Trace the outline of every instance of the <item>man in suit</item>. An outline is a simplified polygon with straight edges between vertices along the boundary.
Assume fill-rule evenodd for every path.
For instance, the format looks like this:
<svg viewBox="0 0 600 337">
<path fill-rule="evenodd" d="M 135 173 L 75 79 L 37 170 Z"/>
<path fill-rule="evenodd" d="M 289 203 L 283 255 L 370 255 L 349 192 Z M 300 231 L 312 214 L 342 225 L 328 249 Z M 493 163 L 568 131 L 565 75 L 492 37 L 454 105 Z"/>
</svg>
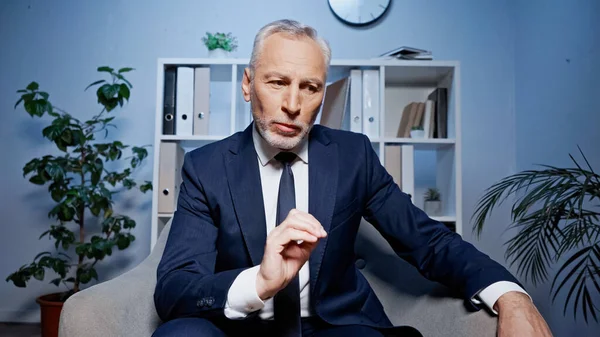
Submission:
<svg viewBox="0 0 600 337">
<path fill-rule="evenodd" d="M 178 204 L 164 253 L 158 269 L 155 302 L 158 314 L 165 322 L 155 332 L 155 336 L 380 336 L 391 333 L 407 336 L 421 335 L 411 327 L 393 327 L 377 297 L 354 263 L 354 244 L 361 218 L 365 218 L 386 238 L 397 254 L 411 263 L 425 276 L 457 290 L 477 308 L 484 305 L 499 314 L 499 335 L 507 336 L 550 336 L 548 327 L 519 283 L 507 270 L 413 205 L 408 195 L 402 192 L 381 164 L 367 137 L 360 134 L 313 125 L 323 100 L 331 53 L 328 44 L 311 28 L 289 19 L 266 24 L 257 34 L 249 67 L 244 71 L 242 89 L 245 100 L 250 102 L 254 121 L 245 131 L 187 153 L 182 168 L 182 181 Z"/>
</svg>

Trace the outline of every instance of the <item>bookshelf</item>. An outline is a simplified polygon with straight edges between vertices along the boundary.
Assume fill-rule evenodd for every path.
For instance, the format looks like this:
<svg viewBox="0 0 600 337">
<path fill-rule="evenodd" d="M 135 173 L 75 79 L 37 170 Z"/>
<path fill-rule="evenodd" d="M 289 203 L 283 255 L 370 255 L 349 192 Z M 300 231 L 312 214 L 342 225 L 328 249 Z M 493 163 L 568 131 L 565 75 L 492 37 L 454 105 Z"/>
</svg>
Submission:
<svg viewBox="0 0 600 337">
<path fill-rule="evenodd" d="M 382 164 L 388 168 L 393 160 L 386 157 L 386 149 L 393 145 L 402 146 L 400 169 L 403 175 L 401 188 L 412 196 L 416 206 L 424 210 L 423 196 L 428 188 L 435 187 L 440 191 L 442 203 L 441 212 L 431 217 L 444 223 L 461 235 L 463 230 L 462 203 L 460 104 L 460 67 L 457 61 L 411 61 L 387 59 L 333 59 L 328 74 L 327 85 L 348 76 L 352 70 L 377 70 L 378 89 L 374 106 L 378 113 L 373 121 L 376 125 L 374 134 L 365 131 Z M 160 58 L 157 62 L 157 68 L 154 155 L 151 238 L 151 249 L 155 244 L 162 229 L 172 216 L 174 212 L 159 208 L 159 198 L 163 198 L 163 189 L 161 185 L 161 146 L 167 144 L 180 148 L 183 153 L 219 140 L 244 129 L 251 121 L 250 104 L 244 101 L 241 92 L 242 74 L 250 59 L 188 58 Z M 209 94 L 209 115 L 207 131 L 201 134 L 163 134 L 165 75 L 165 69 L 171 67 L 204 67 L 210 69 Z M 436 88 L 447 88 L 446 138 L 420 138 L 398 137 L 398 129 L 405 106 L 413 101 L 424 102 Z M 341 128 L 350 129 L 350 112 Z M 321 113 L 315 122 L 320 122 Z M 180 174 L 178 170 L 174 175 Z"/>
</svg>

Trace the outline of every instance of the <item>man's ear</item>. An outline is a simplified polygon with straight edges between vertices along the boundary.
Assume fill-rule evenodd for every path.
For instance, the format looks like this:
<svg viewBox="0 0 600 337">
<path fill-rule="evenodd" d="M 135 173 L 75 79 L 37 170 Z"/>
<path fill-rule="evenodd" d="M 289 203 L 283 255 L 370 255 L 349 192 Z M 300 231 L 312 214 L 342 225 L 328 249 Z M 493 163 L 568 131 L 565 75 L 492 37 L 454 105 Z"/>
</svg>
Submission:
<svg viewBox="0 0 600 337">
<path fill-rule="evenodd" d="M 242 91 L 245 102 L 249 102 L 251 97 L 250 92 L 251 88 L 250 77 L 250 70 L 247 66 L 244 70 L 243 78 L 242 83 Z"/>
</svg>

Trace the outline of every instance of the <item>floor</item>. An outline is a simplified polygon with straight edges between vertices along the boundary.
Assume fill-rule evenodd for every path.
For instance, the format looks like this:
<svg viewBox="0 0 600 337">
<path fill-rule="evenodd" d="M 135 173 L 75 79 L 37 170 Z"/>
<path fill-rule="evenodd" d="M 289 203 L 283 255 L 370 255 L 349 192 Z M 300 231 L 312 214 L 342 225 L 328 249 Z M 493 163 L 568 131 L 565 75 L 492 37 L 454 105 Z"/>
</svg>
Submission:
<svg viewBox="0 0 600 337">
<path fill-rule="evenodd" d="M 0 336 L 5 337 L 41 337 L 40 326 L 39 324 L 12 323 L 0 323 Z"/>
</svg>

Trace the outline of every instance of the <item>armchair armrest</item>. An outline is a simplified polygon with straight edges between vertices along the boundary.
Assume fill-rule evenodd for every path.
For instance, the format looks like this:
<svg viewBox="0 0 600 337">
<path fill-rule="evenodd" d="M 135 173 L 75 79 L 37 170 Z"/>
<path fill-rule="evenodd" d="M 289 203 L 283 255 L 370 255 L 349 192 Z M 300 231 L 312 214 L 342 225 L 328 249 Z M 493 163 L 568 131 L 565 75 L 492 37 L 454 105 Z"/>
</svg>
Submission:
<svg viewBox="0 0 600 337">
<path fill-rule="evenodd" d="M 111 280 L 98 284 L 74 294 L 65 302 L 61 313 L 59 333 L 59 337 L 98 336 L 151 336 L 160 323 L 160 319 L 156 312 L 153 300 L 153 294 L 156 281 L 156 267 L 160 254 L 152 254 L 133 269 Z"/>
</svg>

